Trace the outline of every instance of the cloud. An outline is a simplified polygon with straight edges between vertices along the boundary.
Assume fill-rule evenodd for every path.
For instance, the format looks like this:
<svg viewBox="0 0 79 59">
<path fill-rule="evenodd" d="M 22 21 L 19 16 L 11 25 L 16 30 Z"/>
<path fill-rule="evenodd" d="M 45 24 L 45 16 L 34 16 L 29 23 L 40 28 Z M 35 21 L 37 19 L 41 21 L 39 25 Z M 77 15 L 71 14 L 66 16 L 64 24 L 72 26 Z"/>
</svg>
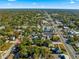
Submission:
<svg viewBox="0 0 79 59">
<path fill-rule="evenodd" d="M 70 3 L 73 4 L 79 2 L 79 0 L 70 0 Z"/>
<path fill-rule="evenodd" d="M 32 5 L 37 5 L 37 3 L 35 2 L 33 2 Z"/>
<path fill-rule="evenodd" d="M 7 0 L 10 1 L 17 1 L 15 0 Z"/>
<path fill-rule="evenodd" d="M 70 0 L 70 3 L 73 4 L 76 2 L 74 0 Z"/>
<path fill-rule="evenodd" d="M 12 3 L 7 3 L 8 6 L 12 5 L 10 4 Z"/>
<path fill-rule="evenodd" d="M 79 0 L 75 0 L 78 1 L 79 1 Z"/>
</svg>

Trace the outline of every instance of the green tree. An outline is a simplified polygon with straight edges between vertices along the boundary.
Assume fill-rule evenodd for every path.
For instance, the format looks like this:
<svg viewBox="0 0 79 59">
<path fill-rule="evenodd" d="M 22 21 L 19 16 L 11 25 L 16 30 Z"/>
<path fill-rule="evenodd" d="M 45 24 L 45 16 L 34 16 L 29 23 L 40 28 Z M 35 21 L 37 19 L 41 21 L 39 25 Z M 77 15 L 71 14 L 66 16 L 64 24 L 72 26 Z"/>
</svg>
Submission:
<svg viewBox="0 0 79 59">
<path fill-rule="evenodd" d="M 53 38 L 49 39 L 53 41 L 58 41 L 60 38 L 61 37 L 55 35 L 51 37 Z"/>
</svg>

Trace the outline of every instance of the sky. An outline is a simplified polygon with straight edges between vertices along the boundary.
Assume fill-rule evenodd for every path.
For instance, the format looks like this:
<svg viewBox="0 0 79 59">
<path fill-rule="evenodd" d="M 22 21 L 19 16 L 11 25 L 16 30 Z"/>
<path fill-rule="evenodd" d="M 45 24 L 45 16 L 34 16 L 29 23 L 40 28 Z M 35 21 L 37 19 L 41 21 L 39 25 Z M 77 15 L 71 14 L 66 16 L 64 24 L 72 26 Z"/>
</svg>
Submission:
<svg viewBox="0 0 79 59">
<path fill-rule="evenodd" d="M 44 8 L 57 9 L 79 9 L 79 0 L 0 0 L 0 9 L 3 8 Z"/>
</svg>

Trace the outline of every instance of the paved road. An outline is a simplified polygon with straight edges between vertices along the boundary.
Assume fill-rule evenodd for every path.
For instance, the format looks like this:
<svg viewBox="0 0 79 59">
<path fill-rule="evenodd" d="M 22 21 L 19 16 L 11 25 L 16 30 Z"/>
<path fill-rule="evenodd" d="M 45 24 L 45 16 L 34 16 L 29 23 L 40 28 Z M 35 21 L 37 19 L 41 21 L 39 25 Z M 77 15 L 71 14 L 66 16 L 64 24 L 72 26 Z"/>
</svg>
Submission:
<svg viewBox="0 0 79 59">
<path fill-rule="evenodd" d="M 55 21 L 51 22 L 53 23 L 53 27 L 56 32 L 58 32 L 62 43 L 63 43 L 65 48 L 67 52 L 70 57 L 70 59 L 77 59 L 75 56 L 75 55 L 71 49 L 65 42 L 65 40 L 64 42 L 65 38 L 64 39 L 61 33 L 60 34 L 60 29 L 59 31 L 57 27 L 56 26 L 58 25 L 53 22 Z M 52 21 L 53 20 L 49 14 L 45 11 L 46 16 L 47 14 L 48 19 Z"/>
</svg>

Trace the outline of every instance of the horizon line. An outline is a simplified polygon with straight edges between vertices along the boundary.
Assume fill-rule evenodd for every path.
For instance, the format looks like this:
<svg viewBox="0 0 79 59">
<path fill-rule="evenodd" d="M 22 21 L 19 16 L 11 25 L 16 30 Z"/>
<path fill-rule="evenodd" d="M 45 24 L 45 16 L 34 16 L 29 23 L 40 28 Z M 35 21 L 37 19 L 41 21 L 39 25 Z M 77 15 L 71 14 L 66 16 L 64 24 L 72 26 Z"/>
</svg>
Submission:
<svg viewBox="0 0 79 59">
<path fill-rule="evenodd" d="M 0 10 L 3 9 L 68 9 L 69 10 L 70 9 L 75 10 L 79 10 L 79 9 L 71 8 L 0 8 Z"/>
</svg>

